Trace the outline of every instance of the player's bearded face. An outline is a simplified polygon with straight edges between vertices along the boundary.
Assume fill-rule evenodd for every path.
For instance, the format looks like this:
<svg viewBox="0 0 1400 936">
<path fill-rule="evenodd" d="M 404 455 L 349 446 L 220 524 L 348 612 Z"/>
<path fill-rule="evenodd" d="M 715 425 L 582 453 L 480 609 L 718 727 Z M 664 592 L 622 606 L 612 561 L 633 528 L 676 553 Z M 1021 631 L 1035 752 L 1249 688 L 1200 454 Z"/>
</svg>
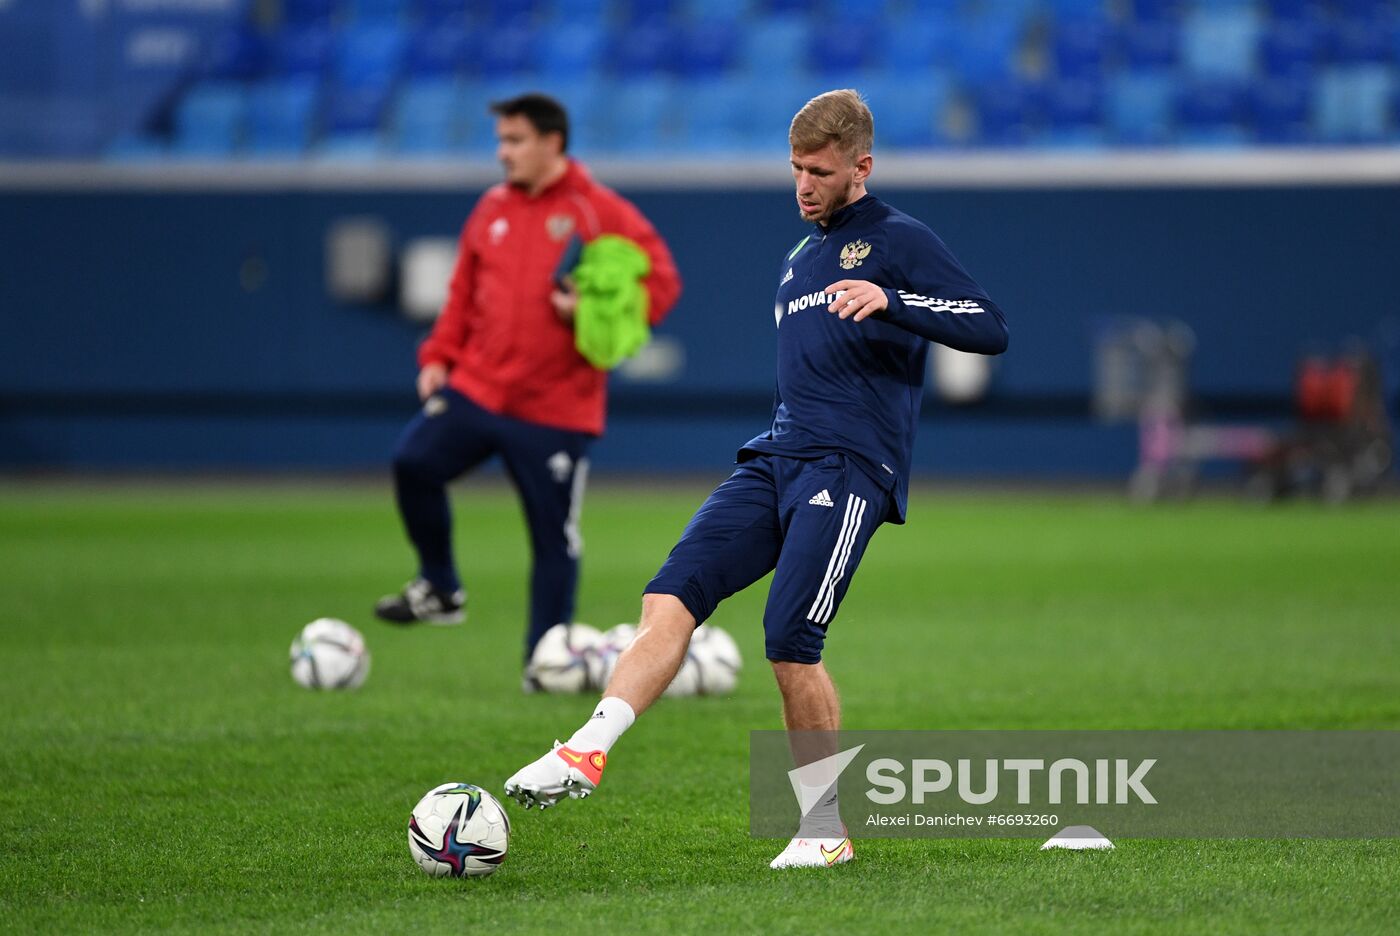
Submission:
<svg viewBox="0 0 1400 936">
<path fill-rule="evenodd" d="M 825 223 L 831 215 L 851 201 L 859 185 L 857 178 L 858 166 L 845 154 L 837 150 L 833 142 L 819 150 L 808 153 L 791 152 L 791 162 L 800 217 L 808 223 Z"/>
</svg>

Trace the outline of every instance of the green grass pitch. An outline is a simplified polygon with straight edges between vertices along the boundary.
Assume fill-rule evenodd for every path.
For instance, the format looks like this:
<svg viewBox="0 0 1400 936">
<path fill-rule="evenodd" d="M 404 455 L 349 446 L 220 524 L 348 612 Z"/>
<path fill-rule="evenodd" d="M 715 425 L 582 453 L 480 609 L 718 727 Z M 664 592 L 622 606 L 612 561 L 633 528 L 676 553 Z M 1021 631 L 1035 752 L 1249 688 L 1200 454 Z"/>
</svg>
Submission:
<svg viewBox="0 0 1400 936">
<path fill-rule="evenodd" d="M 519 659 L 527 550 L 516 503 L 502 488 L 472 485 L 457 495 L 460 553 L 473 598 L 467 627 L 397 631 L 369 620 L 369 605 L 412 571 L 387 488 L 302 486 L 77 487 L 10 485 L 0 503 L 0 931 L 634 932 L 1045 932 L 1392 931 L 1399 917 L 1400 841 L 1121 841 L 1111 854 L 1038 853 L 1035 840 L 857 840 L 857 861 L 829 872 L 770 873 L 765 864 L 782 844 L 747 836 L 747 731 L 780 726 L 777 696 L 761 652 L 762 583 L 728 602 L 714 620 L 737 636 L 747 662 L 735 697 L 661 701 L 618 745 L 598 796 L 539 815 L 512 806 L 511 856 L 495 876 L 477 881 L 430 880 L 410 861 L 404 836 L 408 812 L 421 793 L 444 780 L 472 780 L 496 792 L 510 773 L 587 716 L 590 699 L 521 696 Z M 1400 728 L 1400 503 L 1270 509 L 1217 501 L 1148 510 L 1089 495 L 955 494 L 918 490 L 908 526 L 879 532 L 833 627 L 826 654 L 851 728 Z M 637 618 L 638 596 L 706 489 L 640 491 L 597 486 L 584 513 L 588 546 L 578 618 L 602 627 Z M 374 656 L 368 684 L 356 694 L 308 693 L 288 678 L 286 648 L 301 625 L 318 616 L 341 616 L 364 630 Z"/>
</svg>

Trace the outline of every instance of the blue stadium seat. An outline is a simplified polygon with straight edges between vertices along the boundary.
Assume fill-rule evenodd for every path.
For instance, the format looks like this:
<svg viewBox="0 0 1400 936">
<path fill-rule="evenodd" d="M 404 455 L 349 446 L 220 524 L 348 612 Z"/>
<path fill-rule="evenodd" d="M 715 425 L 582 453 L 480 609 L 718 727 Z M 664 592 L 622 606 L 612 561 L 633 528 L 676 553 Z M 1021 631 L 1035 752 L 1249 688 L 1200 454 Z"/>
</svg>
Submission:
<svg viewBox="0 0 1400 936">
<path fill-rule="evenodd" d="M 1104 108 L 1102 84 L 1087 80 L 1072 80 L 1052 83 L 1046 90 L 1044 107 L 1046 132 L 1042 139 L 1045 143 L 1059 147 L 1087 147 L 1100 146 L 1106 141 L 1103 128 Z"/>
<path fill-rule="evenodd" d="M 1272 0 L 1268 5 L 1268 12 L 1273 20 L 1286 20 L 1310 18 L 1314 18 L 1319 15 L 1322 4 L 1317 0 Z"/>
<path fill-rule="evenodd" d="M 332 58 L 334 35 L 329 27 L 321 22 L 284 28 L 279 35 L 276 59 L 277 70 L 284 76 L 318 77 L 324 73 Z"/>
<path fill-rule="evenodd" d="M 267 70 L 270 57 L 266 38 L 249 23 L 242 23 L 217 36 L 212 43 L 207 74 L 212 78 L 247 81 L 263 76 Z"/>
<path fill-rule="evenodd" d="M 1073 19 L 1104 19 L 1108 14 L 1104 0 L 1049 0 L 1045 5 L 1056 20 Z M 1023 16 L 1034 12 L 1037 4 L 1026 0 L 1004 0 L 998 4 L 1001 8 L 1014 10 Z"/>
<path fill-rule="evenodd" d="M 644 78 L 658 74 L 673 64 L 673 33 L 670 27 L 657 22 L 618 29 L 612 36 L 610 57 L 615 73 L 620 76 L 631 78 Z"/>
<path fill-rule="evenodd" d="M 1348 18 L 1365 19 L 1369 20 L 1381 17 L 1393 10 L 1393 3 L 1389 0 L 1334 0 L 1334 5 L 1341 16 Z"/>
<path fill-rule="evenodd" d="M 684 0 L 683 10 L 685 17 L 692 20 L 711 19 L 738 24 L 753 17 L 755 4 L 752 0 Z"/>
<path fill-rule="evenodd" d="M 488 21 L 495 27 L 527 27 L 533 25 L 538 5 L 535 0 L 490 0 L 485 4 Z M 471 4 L 472 9 L 478 8 L 483 4 L 479 2 Z"/>
<path fill-rule="evenodd" d="M 1131 0 L 1132 18 L 1139 22 L 1166 22 L 1178 20 L 1182 7 L 1182 0 Z"/>
<path fill-rule="evenodd" d="M 491 103 L 524 93 L 528 89 L 521 80 L 510 78 L 499 78 L 480 83 L 470 83 L 462 88 L 460 105 L 465 131 L 464 145 L 470 151 L 483 154 L 492 152 L 496 146 L 495 129 L 496 116 L 488 110 Z"/>
<path fill-rule="evenodd" d="M 598 23 L 605 19 L 610 5 L 608 0 L 556 0 L 555 7 L 555 14 L 558 21 L 562 23 Z"/>
<path fill-rule="evenodd" d="M 1022 37 L 1023 23 L 1017 19 L 992 15 L 983 15 L 962 22 L 958 28 L 958 40 L 953 47 L 952 62 L 954 69 L 964 82 L 973 85 L 985 82 L 1006 79 L 1014 73 Z"/>
<path fill-rule="evenodd" d="M 1202 78 L 1244 80 L 1253 74 L 1261 22 L 1250 8 L 1228 8 L 1220 10 L 1203 9 L 1192 13 L 1183 21 L 1182 44 L 1182 64 L 1189 73 Z"/>
<path fill-rule="evenodd" d="M 1282 78 L 1309 74 L 1319 63 L 1325 50 L 1328 34 L 1327 24 L 1311 16 L 1302 18 L 1275 20 L 1266 28 L 1261 38 L 1259 53 L 1261 69 L 1269 75 Z"/>
<path fill-rule="evenodd" d="M 1393 138 L 1400 142 L 1400 81 L 1397 85 L 1392 95 L 1391 113 L 1392 121 Z"/>
<path fill-rule="evenodd" d="M 570 151 L 587 156 L 605 151 L 610 142 L 610 122 L 612 115 L 611 84 L 596 77 L 573 79 L 556 87 L 547 81 L 538 89 L 561 100 L 568 112 L 570 124 Z"/>
<path fill-rule="evenodd" d="M 537 48 L 536 60 L 543 75 L 559 78 L 574 78 L 595 74 L 601 70 L 607 35 L 600 24 L 581 21 L 558 24 L 542 31 Z"/>
<path fill-rule="evenodd" d="M 1390 130 L 1390 111 L 1396 84 L 1393 70 L 1386 65 L 1365 64 L 1329 67 L 1319 75 L 1314 113 L 1314 134 L 1318 140 L 1331 143 L 1376 143 L 1386 139 Z"/>
<path fill-rule="evenodd" d="M 406 52 L 406 64 L 408 72 L 416 76 L 441 78 L 462 73 L 473 59 L 474 34 L 470 29 L 465 18 L 459 17 L 439 20 L 425 24 L 414 31 L 409 40 Z"/>
<path fill-rule="evenodd" d="M 247 133 L 248 150 L 255 155 L 299 155 L 306 147 L 313 128 L 318 95 L 318 84 L 314 78 L 295 77 L 284 79 L 269 79 L 253 86 L 248 100 Z"/>
<path fill-rule="evenodd" d="M 361 85 L 363 86 L 335 87 L 325 95 L 324 129 L 330 134 L 356 134 L 378 132 L 392 97 L 388 86 Z"/>
<path fill-rule="evenodd" d="M 461 110 L 462 100 L 459 86 L 453 81 L 445 79 L 425 79 L 407 82 L 396 99 L 393 136 L 395 147 L 400 153 L 411 155 L 427 155 L 450 152 L 462 142 L 464 122 Z"/>
<path fill-rule="evenodd" d="M 977 116 L 976 142 L 982 145 L 1000 147 L 1021 146 L 1030 140 L 1033 132 L 1040 122 L 1042 98 L 1042 88 L 1012 77 L 980 84 L 974 91 L 973 98 Z"/>
<path fill-rule="evenodd" d="M 892 75 L 909 77 L 921 75 L 933 67 L 945 67 L 958 40 L 955 17 L 945 12 L 897 16 L 889 21 L 880 41 L 878 58 L 875 64 Z"/>
<path fill-rule="evenodd" d="M 622 0 L 625 13 L 626 24 L 633 27 L 649 26 L 654 27 L 658 26 L 663 27 L 670 25 L 677 5 L 670 0 Z"/>
<path fill-rule="evenodd" d="M 777 15 L 803 14 L 805 16 L 811 12 L 811 0 L 767 0 L 764 6 L 771 13 Z"/>
<path fill-rule="evenodd" d="M 1150 21 L 1129 24 L 1122 31 L 1120 40 L 1125 64 L 1131 70 L 1160 69 L 1176 66 L 1179 57 L 1180 37 L 1180 26 L 1174 21 Z"/>
<path fill-rule="evenodd" d="M 1052 48 L 1057 74 L 1063 79 L 1098 81 L 1102 76 L 1106 60 L 1111 54 L 1116 36 L 1110 22 L 1102 16 L 1085 16 L 1081 15 L 1058 20 L 1053 27 Z"/>
<path fill-rule="evenodd" d="M 240 84 L 219 82 L 198 85 L 185 94 L 175 110 L 173 148 L 175 154 L 226 157 L 232 154 L 240 144 L 248 99 L 244 89 Z"/>
<path fill-rule="evenodd" d="M 1387 64 L 1391 61 L 1392 41 L 1394 27 L 1390 18 L 1380 17 L 1365 18 L 1350 18 L 1339 20 L 1331 33 L 1331 61 L 1335 64 Z"/>
<path fill-rule="evenodd" d="M 1107 88 L 1107 125 L 1112 136 L 1120 143 L 1133 146 L 1166 144 L 1172 136 L 1175 99 L 1175 83 L 1172 75 L 1165 71 L 1148 71 L 1123 74 L 1110 79 Z"/>
<path fill-rule="evenodd" d="M 684 92 L 684 123 L 679 142 L 687 152 L 708 153 L 737 153 L 746 149 L 749 137 L 746 126 L 751 88 L 744 79 L 722 78 L 692 83 Z"/>
<path fill-rule="evenodd" d="M 353 0 L 352 6 L 356 21 L 363 23 L 378 21 L 397 22 L 406 18 L 410 10 L 411 5 L 410 0 Z"/>
<path fill-rule="evenodd" d="M 817 92 L 810 81 L 793 75 L 753 74 L 744 77 L 749 87 L 747 96 L 748 101 L 743 128 L 748 137 L 748 151 L 783 160 L 787 158 L 788 150 L 788 129 L 792 116 Z"/>
<path fill-rule="evenodd" d="M 808 70 L 814 74 L 828 77 L 839 74 L 857 72 L 869 66 L 874 62 L 880 30 L 870 22 L 858 22 L 842 23 L 839 41 L 833 41 L 833 37 L 818 29 L 813 31 L 808 49 Z"/>
<path fill-rule="evenodd" d="M 888 149 L 927 149 L 946 142 L 945 121 L 952 93 L 951 82 L 946 76 L 934 73 L 918 77 L 891 75 L 881 80 L 870 82 L 866 89 L 875 117 L 877 151 Z"/>
<path fill-rule="evenodd" d="M 735 36 L 741 34 L 744 27 L 738 22 L 708 17 L 693 21 L 677 31 L 673 38 L 675 63 L 680 74 L 694 78 L 711 78 L 722 74 L 731 67 L 735 59 Z"/>
<path fill-rule="evenodd" d="M 402 64 L 405 45 L 405 33 L 399 26 L 378 22 L 370 25 L 358 25 L 348 29 L 340 35 L 337 44 L 334 74 L 335 82 L 346 87 L 385 87 L 397 77 Z"/>
<path fill-rule="evenodd" d="M 466 17 L 468 12 L 480 5 L 469 0 L 416 0 L 415 6 L 420 17 L 426 22 L 430 23 L 442 20 L 455 20 Z"/>
<path fill-rule="evenodd" d="M 533 70 L 536 63 L 535 51 L 538 34 L 527 26 L 517 24 L 493 28 L 484 36 L 476 52 L 481 74 L 493 78 L 519 75 Z"/>
<path fill-rule="evenodd" d="M 293 24 L 322 23 L 328 22 L 335 12 L 338 0 L 282 0 L 282 11 L 285 22 Z"/>
<path fill-rule="evenodd" d="M 677 100 L 672 83 L 665 78 L 638 78 L 618 83 L 613 92 L 613 104 L 611 149 L 616 152 L 665 152 L 674 140 L 671 119 L 677 112 Z"/>
<path fill-rule="evenodd" d="M 1252 87 L 1250 98 L 1250 110 L 1256 140 L 1264 144 L 1277 145 L 1306 143 L 1311 140 L 1310 118 L 1312 110 L 1313 83 L 1306 78 L 1263 78 Z"/>
<path fill-rule="evenodd" d="M 821 0 L 812 6 L 816 8 L 812 12 L 817 23 L 840 23 L 840 34 L 844 36 L 847 28 L 856 25 L 878 26 L 883 25 L 893 11 L 894 4 L 889 0 L 865 0 L 853 3 L 848 0 Z"/>
<path fill-rule="evenodd" d="M 1204 79 L 1182 84 L 1178 90 L 1176 109 L 1178 128 L 1178 141 L 1189 145 L 1208 146 L 1235 146 L 1244 143 L 1247 138 L 1242 125 L 1245 109 L 1245 94 L 1241 85 L 1233 81 Z"/>
<path fill-rule="evenodd" d="M 751 73 L 778 76 L 789 76 L 802 72 L 809 44 L 810 22 L 805 16 L 764 17 L 749 25 L 741 37 L 743 63 Z"/>
</svg>

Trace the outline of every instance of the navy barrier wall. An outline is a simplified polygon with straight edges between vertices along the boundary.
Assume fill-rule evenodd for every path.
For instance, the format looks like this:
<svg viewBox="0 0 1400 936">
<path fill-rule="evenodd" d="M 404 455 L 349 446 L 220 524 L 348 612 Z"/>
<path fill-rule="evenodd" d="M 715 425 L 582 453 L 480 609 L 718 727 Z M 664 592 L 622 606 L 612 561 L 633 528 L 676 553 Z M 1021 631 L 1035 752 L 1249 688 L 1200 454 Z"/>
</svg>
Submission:
<svg viewBox="0 0 1400 936">
<path fill-rule="evenodd" d="M 331 223 L 353 215 L 383 219 L 399 243 L 423 235 L 455 235 L 479 191 L 56 191 L 0 190 L 0 469 L 368 468 L 383 464 L 399 428 L 413 411 L 414 348 L 426 328 L 403 319 L 393 305 L 347 306 L 330 299 L 324 287 L 323 241 Z M 1136 458 L 1133 428 L 1096 426 L 1089 417 L 1093 338 L 1106 319 L 1122 315 L 1172 317 L 1189 323 L 1199 339 L 1192 387 L 1223 415 L 1286 419 L 1295 361 L 1303 351 L 1336 349 L 1349 334 L 1371 339 L 1400 313 L 1400 187 L 915 190 L 873 186 L 871 190 L 933 226 L 1008 313 L 1011 351 L 998 360 L 991 399 L 961 410 L 927 400 L 916 466 L 932 473 L 1004 476 L 1123 476 Z M 635 385 L 614 377 L 610 431 L 595 452 L 599 469 L 720 472 L 740 443 L 763 429 L 771 406 L 774 335 L 772 301 L 782 256 L 805 232 L 787 191 L 641 191 L 629 194 L 669 240 L 687 284 L 683 300 L 660 331 L 685 347 L 686 367 L 674 383 Z"/>
</svg>

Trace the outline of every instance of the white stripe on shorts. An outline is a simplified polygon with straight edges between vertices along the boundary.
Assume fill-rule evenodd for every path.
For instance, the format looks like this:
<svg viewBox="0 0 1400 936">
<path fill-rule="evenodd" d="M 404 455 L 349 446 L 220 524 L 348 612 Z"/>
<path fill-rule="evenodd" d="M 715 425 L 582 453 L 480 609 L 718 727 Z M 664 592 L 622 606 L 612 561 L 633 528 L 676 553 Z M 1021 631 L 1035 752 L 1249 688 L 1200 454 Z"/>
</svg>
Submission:
<svg viewBox="0 0 1400 936">
<path fill-rule="evenodd" d="M 866 504 L 865 499 L 849 494 L 839 536 L 829 560 L 827 570 L 807 618 L 817 623 L 827 623 L 832 613 L 835 588 L 843 576 L 845 567 L 861 522 Z"/>
</svg>

